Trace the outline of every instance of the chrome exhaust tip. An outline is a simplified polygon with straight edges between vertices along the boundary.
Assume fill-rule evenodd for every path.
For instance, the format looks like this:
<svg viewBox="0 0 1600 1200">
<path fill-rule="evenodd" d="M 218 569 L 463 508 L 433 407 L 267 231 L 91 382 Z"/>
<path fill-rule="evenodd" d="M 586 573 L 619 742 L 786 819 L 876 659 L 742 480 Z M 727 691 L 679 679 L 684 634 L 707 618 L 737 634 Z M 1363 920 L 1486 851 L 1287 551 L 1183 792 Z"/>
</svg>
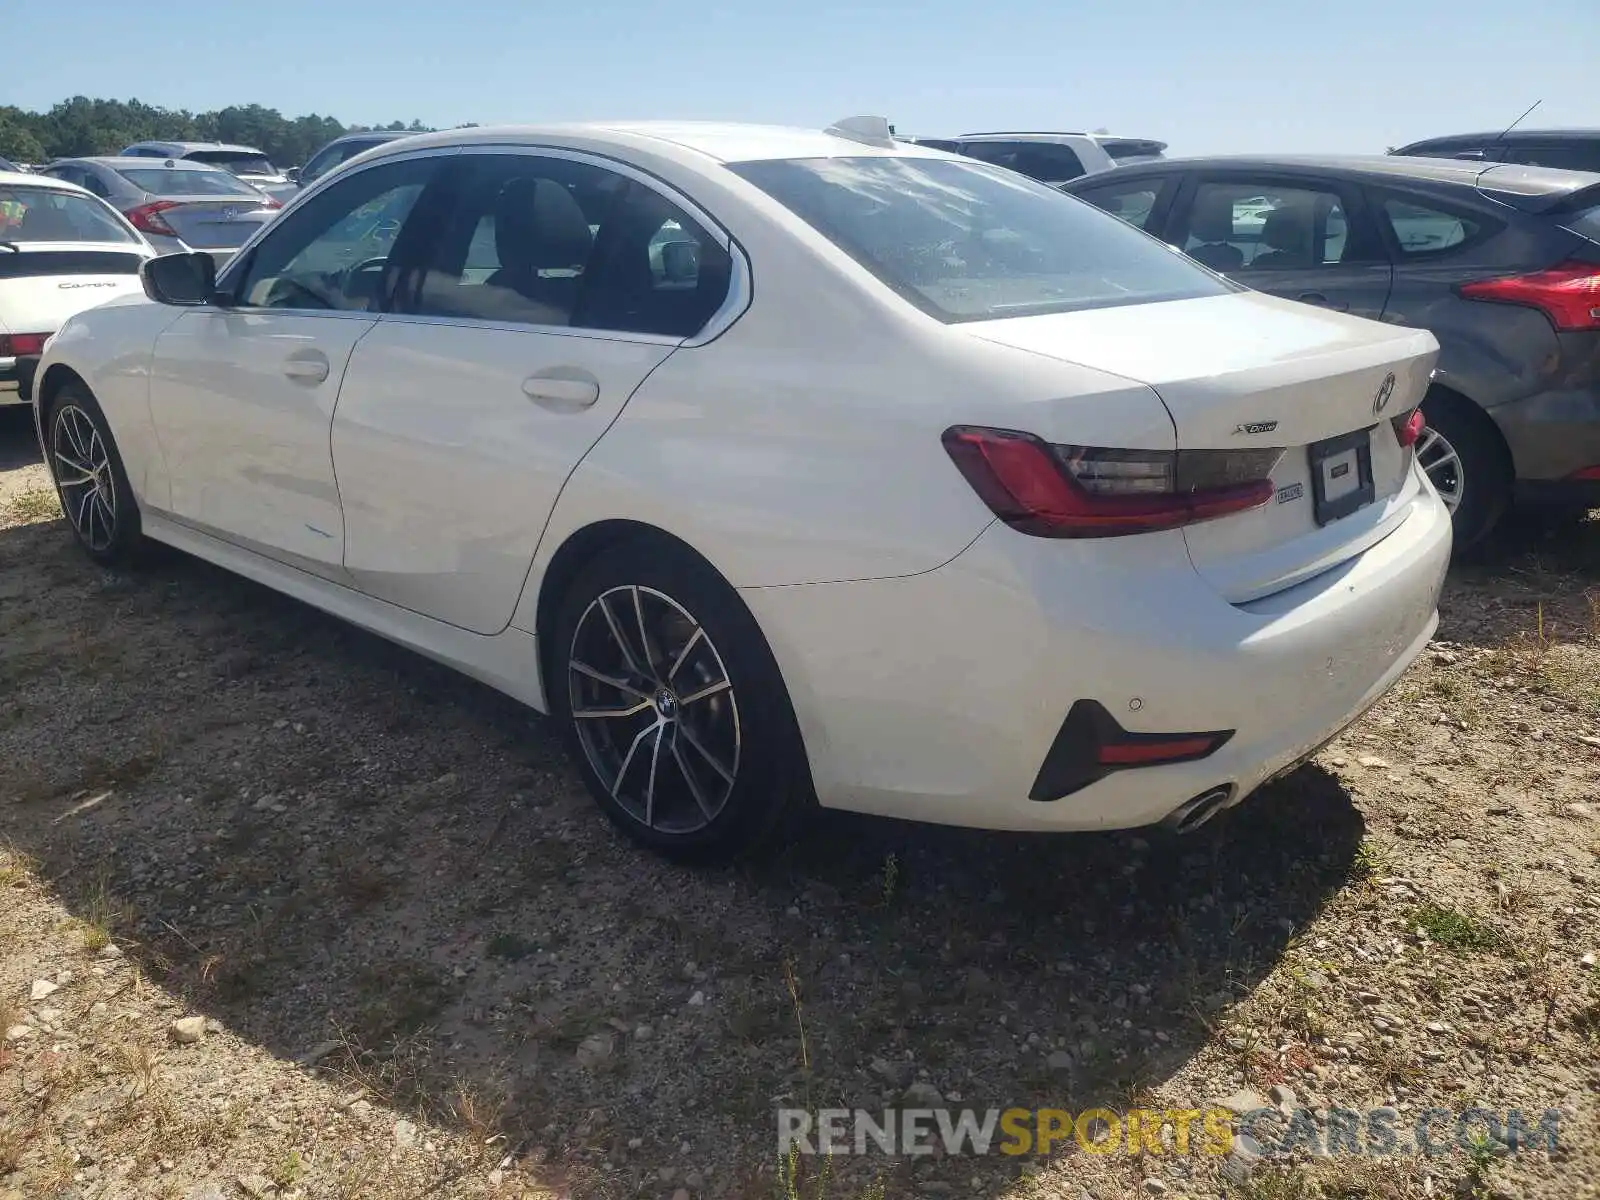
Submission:
<svg viewBox="0 0 1600 1200">
<path fill-rule="evenodd" d="M 1206 823 L 1226 806 L 1232 795 L 1233 789 L 1231 785 L 1211 789 L 1182 804 L 1161 822 L 1162 826 L 1175 833 L 1184 834 L 1192 832 Z"/>
</svg>

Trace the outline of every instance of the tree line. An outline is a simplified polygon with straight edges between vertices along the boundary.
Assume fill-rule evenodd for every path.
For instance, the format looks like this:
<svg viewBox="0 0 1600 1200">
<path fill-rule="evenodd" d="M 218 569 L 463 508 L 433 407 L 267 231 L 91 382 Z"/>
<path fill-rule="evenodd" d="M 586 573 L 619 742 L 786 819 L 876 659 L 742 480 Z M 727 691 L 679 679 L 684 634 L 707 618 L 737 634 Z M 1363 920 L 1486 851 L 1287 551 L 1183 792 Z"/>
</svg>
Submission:
<svg viewBox="0 0 1600 1200">
<path fill-rule="evenodd" d="M 78 96 L 58 103 L 46 112 L 33 112 L 13 106 L 0 106 L 0 156 L 16 162 L 39 163 L 62 157 L 115 154 L 131 143 L 148 140 L 213 141 L 241 144 L 258 148 L 280 167 L 303 164 L 320 146 L 343 133 L 374 128 L 424 133 L 430 128 L 415 120 L 378 126 L 346 125 L 332 117 L 311 114 L 288 119 L 277 110 L 253 104 L 202 112 L 163 108 L 134 100 L 103 100 Z"/>
</svg>

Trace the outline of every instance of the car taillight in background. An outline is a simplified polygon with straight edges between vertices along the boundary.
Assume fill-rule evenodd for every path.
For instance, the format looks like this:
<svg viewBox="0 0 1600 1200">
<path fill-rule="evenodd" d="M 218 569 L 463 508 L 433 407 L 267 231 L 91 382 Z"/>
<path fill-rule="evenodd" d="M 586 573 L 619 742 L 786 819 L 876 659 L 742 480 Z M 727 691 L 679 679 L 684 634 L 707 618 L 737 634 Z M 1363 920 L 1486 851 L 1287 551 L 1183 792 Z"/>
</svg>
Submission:
<svg viewBox="0 0 1600 1200">
<path fill-rule="evenodd" d="M 169 201 L 157 201 L 127 210 L 124 214 L 133 226 L 142 232 L 155 235 L 177 237 L 176 232 L 162 215 L 166 211 L 176 207 L 176 203 Z"/>
<path fill-rule="evenodd" d="M 266 209 L 273 210 L 281 209 L 283 206 L 282 202 L 275 197 L 267 196 L 259 207 Z"/>
<path fill-rule="evenodd" d="M 51 335 L 46 333 L 18 334 L 0 335 L 0 358 L 9 358 L 39 355 L 43 353 L 44 345 Z"/>
<path fill-rule="evenodd" d="M 1053 445 L 1025 432 L 955 425 L 942 436 L 947 452 L 983 502 L 999 517 L 1018 530 L 1036 536 L 1067 538 L 1112 536 L 1175 528 L 1261 507 L 1273 497 L 1275 489 L 1269 475 L 1284 453 L 1282 449 L 1153 451 Z"/>
<path fill-rule="evenodd" d="M 1545 313 L 1558 331 L 1600 330 L 1600 268 L 1593 264 L 1566 263 L 1548 269 L 1527 274 L 1477 281 L 1459 285 L 1459 294 L 1469 299 L 1533 307 Z"/>
</svg>

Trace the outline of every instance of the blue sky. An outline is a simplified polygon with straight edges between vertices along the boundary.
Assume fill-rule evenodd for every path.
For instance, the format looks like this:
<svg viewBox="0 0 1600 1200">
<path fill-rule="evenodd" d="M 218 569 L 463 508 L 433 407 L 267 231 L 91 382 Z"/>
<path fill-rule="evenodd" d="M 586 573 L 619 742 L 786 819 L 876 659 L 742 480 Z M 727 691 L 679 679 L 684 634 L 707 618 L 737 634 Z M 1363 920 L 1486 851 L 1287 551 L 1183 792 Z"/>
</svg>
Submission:
<svg viewBox="0 0 1600 1200">
<path fill-rule="evenodd" d="M 986 0 L 834 0 L 662 3 L 658 0 L 383 0 L 230 0 L 164 6 L 95 0 L 52 5 L 17 1 L 4 17 L 0 102 L 40 109 L 77 93 L 201 110 L 255 101 L 293 115 L 316 111 L 354 124 L 417 118 L 429 124 L 655 117 L 771 121 L 816 126 L 855 113 L 886 114 L 902 132 L 932 136 L 987 129 L 1108 129 L 1168 141 L 1174 153 L 1279 151 L 1372 152 L 1422 136 L 1502 127 L 1535 100 L 1544 100 L 1529 125 L 1600 125 L 1595 66 L 1600 49 L 1600 0 L 1345 0 L 1320 4 L 1259 0 Z"/>
</svg>

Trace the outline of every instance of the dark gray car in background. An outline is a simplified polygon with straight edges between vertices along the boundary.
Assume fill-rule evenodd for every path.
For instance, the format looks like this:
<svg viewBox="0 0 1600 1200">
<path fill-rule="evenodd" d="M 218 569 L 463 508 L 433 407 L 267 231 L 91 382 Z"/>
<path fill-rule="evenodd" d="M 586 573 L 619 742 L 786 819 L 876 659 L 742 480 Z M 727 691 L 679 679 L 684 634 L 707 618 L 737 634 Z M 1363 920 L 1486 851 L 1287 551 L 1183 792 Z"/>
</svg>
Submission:
<svg viewBox="0 0 1600 1200">
<path fill-rule="evenodd" d="M 290 182 L 300 188 L 306 187 L 338 166 L 367 150 L 415 134 L 408 132 L 372 130 L 346 134 L 324 145 L 301 167 L 291 169 L 287 174 Z"/>
<path fill-rule="evenodd" d="M 1423 405 L 1428 427 L 1418 445 L 1419 459 L 1454 515 L 1457 546 L 1470 546 L 1486 534 L 1515 497 L 1600 508 L 1600 174 L 1464 161 L 1376 156 L 1368 158 L 1204 158 L 1134 164 L 1064 184 L 1061 189 L 1115 213 L 1228 277 L 1255 289 L 1377 320 L 1429 329 L 1442 346 L 1435 381 Z"/>
<path fill-rule="evenodd" d="M 1514 163 L 1600 173 L 1600 129 L 1533 129 L 1475 133 L 1432 138 L 1408 144 L 1391 152 L 1399 156 L 1467 159 L 1489 162 Z"/>
</svg>

